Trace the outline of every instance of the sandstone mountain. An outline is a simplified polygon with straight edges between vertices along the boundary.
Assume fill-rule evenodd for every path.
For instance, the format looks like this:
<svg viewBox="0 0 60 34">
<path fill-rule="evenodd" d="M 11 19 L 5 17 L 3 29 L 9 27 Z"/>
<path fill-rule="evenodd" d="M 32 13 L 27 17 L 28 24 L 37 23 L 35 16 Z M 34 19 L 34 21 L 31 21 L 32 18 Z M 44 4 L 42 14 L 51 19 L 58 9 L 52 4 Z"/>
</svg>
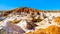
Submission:
<svg viewBox="0 0 60 34">
<path fill-rule="evenodd" d="M 31 8 L 25 7 L 21 8 L 19 8 L 11 10 L 0 12 L 0 14 L 1 12 L 0 17 L 2 17 L 1 21 L 0 22 L 0 29 L 3 29 L 10 33 L 14 33 L 12 32 L 19 34 L 60 34 L 60 19 L 59 21 L 60 17 L 60 11 L 58 11 L 52 10 L 54 11 L 50 10 L 51 11 L 45 10 L 39 10 Z M 1 28 L 1 26 L 2 26 L 2 27 Z M 53 32 L 53 30 L 54 30 L 54 31 Z M 2 32 L 1 31 L 1 33 L 2 33 Z"/>
</svg>

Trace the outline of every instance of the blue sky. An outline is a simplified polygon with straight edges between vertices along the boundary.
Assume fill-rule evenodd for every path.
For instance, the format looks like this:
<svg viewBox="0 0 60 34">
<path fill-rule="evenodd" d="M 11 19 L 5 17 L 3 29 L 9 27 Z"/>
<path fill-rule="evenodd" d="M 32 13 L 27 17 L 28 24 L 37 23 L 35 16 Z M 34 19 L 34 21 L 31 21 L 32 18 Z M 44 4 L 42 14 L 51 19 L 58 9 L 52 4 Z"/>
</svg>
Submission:
<svg viewBox="0 0 60 34">
<path fill-rule="evenodd" d="M 60 10 L 60 0 L 0 0 L 0 10 L 9 10 L 20 7 L 29 7 L 41 10 Z"/>
</svg>

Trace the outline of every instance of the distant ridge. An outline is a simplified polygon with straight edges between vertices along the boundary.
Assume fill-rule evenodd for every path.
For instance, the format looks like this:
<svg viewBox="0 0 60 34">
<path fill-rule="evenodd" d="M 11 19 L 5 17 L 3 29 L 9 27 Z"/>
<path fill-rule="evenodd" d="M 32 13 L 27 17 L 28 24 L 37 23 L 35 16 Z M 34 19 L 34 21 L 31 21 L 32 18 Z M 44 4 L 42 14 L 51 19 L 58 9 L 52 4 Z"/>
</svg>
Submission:
<svg viewBox="0 0 60 34">
<path fill-rule="evenodd" d="M 25 7 L 21 7 L 23 8 L 18 8 L 11 10 L 7 11 L 3 11 L 3 16 L 7 16 L 9 14 L 13 12 L 42 12 L 42 10 L 38 10 L 31 8 Z"/>
<path fill-rule="evenodd" d="M 4 11 L 0 11 L 0 14 L 1 12 L 3 16 L 7 16 L 9 14 L 13 12 L 47 12 L 45 13 L 50 12 L 54 13 L 57 12 L 55 13 L 59 12 L 60 14 L 60 10 L 40 10 L 32 8 L 26 7 L 20 7 L 22 8 L 18 8 L 6 11 L 2 10 Z"/>
</svg>

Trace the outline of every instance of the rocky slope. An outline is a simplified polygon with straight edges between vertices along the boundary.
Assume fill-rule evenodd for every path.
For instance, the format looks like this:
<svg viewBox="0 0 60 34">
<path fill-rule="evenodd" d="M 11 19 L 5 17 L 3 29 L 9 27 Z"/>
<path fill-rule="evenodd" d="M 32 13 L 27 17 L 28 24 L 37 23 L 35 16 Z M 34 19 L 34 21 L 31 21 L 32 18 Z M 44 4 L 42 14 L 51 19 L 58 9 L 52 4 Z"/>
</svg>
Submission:
<svg viewBox="0 0 60 34">
<path fill-rule="evenodd" d="M 6 11 L 1 14 L 3 18 L 4 16 L 4 18 L 0 23 L 0 27 L 1 25 L 0 29 L 2 29 L 3 26 L 3 28 L 4 30 L 5 28 L 5 30 L 13 33 L 13 32 L 17 33 L 16 32 L 20 34 L 60 34 L 59 31 L 60 33 L 60 27 L 59 20 L 60 22 L 59 18 L 56 18 L 60 16 L 60 12 L 58 11 L 59 12 L 55 11 L 48 11 L 38 10 L 30 8 L 25 7 L 23 8 L 19 8 L 12 10 Z M 54 32 L 52 31 L 54 28 Z M 56 21 L 56 19 L 57 19 L 57 20 Z M 59 22 L 56 22 L 57 21 Z M 49 29 L 50 28 L 52 29 Z"/>
</svg>

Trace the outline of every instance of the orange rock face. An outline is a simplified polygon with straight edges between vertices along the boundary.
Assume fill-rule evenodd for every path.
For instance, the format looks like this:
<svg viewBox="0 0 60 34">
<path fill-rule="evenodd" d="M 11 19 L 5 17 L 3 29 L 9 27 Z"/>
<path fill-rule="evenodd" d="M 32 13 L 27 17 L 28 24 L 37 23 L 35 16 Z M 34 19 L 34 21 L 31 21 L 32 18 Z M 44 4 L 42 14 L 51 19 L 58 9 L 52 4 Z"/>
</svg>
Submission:
<svg viewBox="0 0 60 34">
<path fill-rule="evenodd" d="M 60 27 L 56 26 L 50 26 L 45 30 L 47 30 L 49 34 L 60 34 Z"/>
<path fill-rule="evenodd" d="M 28 34 L 34 34 L 34 32 L 27 32 L 29 33 L 25 33 Z"/>
<path fill-rule="evenodd" d="M 38 29 L 37 32 L 36 30 L 34 34 L 46 34 L 46 33 L 45 29 Z"/>
<path fill-rule="evenodd" d="M 37 31 L 26 33 L 29 34 L 46 34 L 46 33 L 45 29 L 38 29 Z"/>
<path fill-rule="evenodd" d="M 56 26 L 49 26 L 48 28 L 44 29 L 39 29 L 36 31 L 34 31 L 34 33 L 35 34 L 60 34 L 60 27 Z M 29 32 L 28 34 L 31 34 L 29 33 L 33 34 L 33 33 Z"/>
<path fill-rule="evenodd" d="M 54 20 L 56 23 L 60 25 L 60 17 L 56 17 Z"/>
</svg>

